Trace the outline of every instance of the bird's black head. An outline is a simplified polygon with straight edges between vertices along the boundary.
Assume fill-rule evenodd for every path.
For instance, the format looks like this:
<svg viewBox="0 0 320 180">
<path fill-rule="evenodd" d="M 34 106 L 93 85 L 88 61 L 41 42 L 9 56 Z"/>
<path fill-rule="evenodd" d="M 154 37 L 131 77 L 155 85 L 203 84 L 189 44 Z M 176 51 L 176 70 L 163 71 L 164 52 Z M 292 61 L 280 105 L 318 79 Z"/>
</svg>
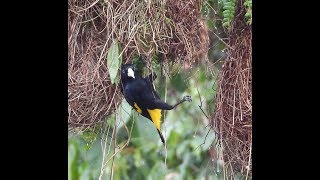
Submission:
<svg viewBox="0 0 320 180">
<path fill-rule="evenodd" d="M 124 79 L 135 79 L 137 75 L 138 75 L 136 71 L 136 67 L 132 64 L 122 64 L 121 69 L 121 78 Z"/>
</svg>

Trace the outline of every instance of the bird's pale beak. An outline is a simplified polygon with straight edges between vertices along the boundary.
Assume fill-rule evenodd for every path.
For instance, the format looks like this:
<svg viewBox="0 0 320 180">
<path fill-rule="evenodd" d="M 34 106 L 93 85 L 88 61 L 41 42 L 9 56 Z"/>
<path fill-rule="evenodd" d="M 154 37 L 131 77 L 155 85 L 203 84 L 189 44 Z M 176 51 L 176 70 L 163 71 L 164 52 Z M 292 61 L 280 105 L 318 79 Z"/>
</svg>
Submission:
<svg viewBox="0 0 320 180">
<path fill-rule="evenodd" d="M 135 78 L 134 73 L 135 72 L 131 69 L 133 68 L 128 68 L 128 76 L 131 77 Z"/>
</svg>

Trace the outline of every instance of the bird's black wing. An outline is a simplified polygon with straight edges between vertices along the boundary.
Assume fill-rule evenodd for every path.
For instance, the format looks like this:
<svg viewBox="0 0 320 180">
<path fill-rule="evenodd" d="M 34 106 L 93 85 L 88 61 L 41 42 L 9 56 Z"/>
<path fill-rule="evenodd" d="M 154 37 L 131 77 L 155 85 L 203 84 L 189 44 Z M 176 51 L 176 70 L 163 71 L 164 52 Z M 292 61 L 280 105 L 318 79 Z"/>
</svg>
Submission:
<svg viewBox="0 0 320 180">
<path fill-rule="evenodd" d="M 133 88 L 131 87 L 133 86 L 127 85 L 123 87 L 123 94 L 127 102 L 133 107 L 134 107 L 134 103 L 137 102 L 137 97 L 135 92 Z"/>
<path fill-rule="evenodd" d="M 157 92 L 156 92 L 152 83 L 152 82 L 156 77 L 154 78 L 151 73 L 147 78 L 144 78 L 147 88 L 151 90 L 152 94 L 156 99 L 160 99 L 160 97 Z"/>
<path fill-rule="evenodd" d="M 148 77 L 144 78 L 145 82 L 147 87 L 151 93 L 152 98 L 149 98 L 151 101 L 146 105 L 151 109 L 161 109 L 170 110 L 174 108 L 173 106 L 161 100 L 160 97 L 154 88 L 153 84 L 151 83 L 150 78 L 152 78 L 152 74 L 151 73 Z M 150 95 L 148 96 L 150 97 Z"/>
</svg>

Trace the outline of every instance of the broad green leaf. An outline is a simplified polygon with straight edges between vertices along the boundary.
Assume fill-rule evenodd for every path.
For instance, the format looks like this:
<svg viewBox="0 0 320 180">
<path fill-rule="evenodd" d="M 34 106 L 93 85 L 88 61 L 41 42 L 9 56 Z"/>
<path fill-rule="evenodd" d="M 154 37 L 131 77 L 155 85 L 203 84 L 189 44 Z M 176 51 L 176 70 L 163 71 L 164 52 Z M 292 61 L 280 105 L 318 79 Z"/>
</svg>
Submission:
<svg viewBox="0 0 320 180">
<path fill-rule="evenodd" d="M 156 143 L 161 141 L 156 129 L 153 123 L 148 119 L 139 114 L 137 118 L 136 116 L 135 124 L 136 124 L 138 128 L 138 132 L 139 134 L 137 138 L 141 141 L 141 144 L 145 144 L 146 145 L 148 143 Z"/>
<path fill-rule="evenodd" d="M 107 57 L 107 66 L 109 73 L 112 85 L 113 84 L 119 81 L 116 81 L 117 76 L 118 72 L 118 70 L 122 61 L 122 59 L 123 58 L 119 57 L 119 52 L 118 43 L 115 41 L 114 41 L 109 49 L 109 51 Z"/>
<path fill-rule="evenodd" d="M 117 124 L 119 129 L 123 127 L 126 123 L 127 125 L 128 120 L 129 120 L 131 115 L 131 111 L 132 107 L 127 103 L 125 99 L 123 99 L 122 102 L 119 107 L 120 108 L 121 116 L 122 117 L 116 116 L 117 118 Z"/>
</svg>

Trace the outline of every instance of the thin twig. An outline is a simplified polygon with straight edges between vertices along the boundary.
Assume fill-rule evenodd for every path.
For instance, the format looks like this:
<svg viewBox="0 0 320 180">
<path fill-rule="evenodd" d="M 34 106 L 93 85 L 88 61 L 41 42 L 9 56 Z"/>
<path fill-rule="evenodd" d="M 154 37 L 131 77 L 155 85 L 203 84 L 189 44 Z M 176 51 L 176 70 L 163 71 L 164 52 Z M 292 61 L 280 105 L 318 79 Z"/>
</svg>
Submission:
<svg viewBox="0 0 320 180">
<path fill-rule="evenodd" d="M 197 106 L 201 109 L 201 110 L 203 114 L 207 117 L 208 120 L 209 118 L 203 110 L 202 107 L 202 102 L 203 102 L 201 98 L 201 96 L 199 92 L 198 88 L 197 86 L 197 90 L 199 97 L 200 101 L 200 105 Z"/>
<path fill-rule="evenodd" d="M 197 150 L 200 146 L 204 145 L 207 137 L 209 133 L 212 128 L 210 127 L 209 131 L 208 131 L 202 144 L 201 144 L 194 150 Z"/>
<path fill-rule="evenodd" d="M 115 116 L 114 129 L 115 129 L 114 134 L 114 138 L 115 136 L 113 145 L 114 147 L 114 153 L 116 149 L 116 138 L 117 140 L 116 136 L 117 132 L 116 119 L 117 119 Z M 114 156 L 111 163 L 111 167 L 110 180 L 114 179 L 113 178 L 114 172 L 114 162 L 115 156 Z"/>
</svg>

